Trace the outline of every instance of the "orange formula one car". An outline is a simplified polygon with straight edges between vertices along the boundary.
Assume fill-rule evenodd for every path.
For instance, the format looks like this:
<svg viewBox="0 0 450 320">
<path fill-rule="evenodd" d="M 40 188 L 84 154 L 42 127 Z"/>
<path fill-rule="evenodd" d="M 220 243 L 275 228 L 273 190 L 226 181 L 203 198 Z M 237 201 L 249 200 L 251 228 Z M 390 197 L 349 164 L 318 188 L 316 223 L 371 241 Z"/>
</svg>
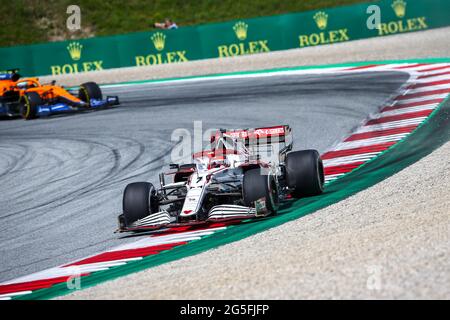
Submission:
<svg viewBox="0 0 450 320">
<path fill-rule="evenodd" d="M 90 82 L 80 85 L 78 90 L 67 90 L 60 86 L 55 85 L 55 81 L 50 84 L 41 84 L 38 78 L 23 78 L 23 80 L 16 70 L 11 70 L 5 74 L 0 74 L 0 116 L 5 116 L 12 117 L 21 116 L 27 120 L 34 119 L 38 117 L 70 112 L 102 108 L 120 104 L 117 96 L 108 96 L 104 100 L 100 88 L 95 82 Z"/>
</svg>

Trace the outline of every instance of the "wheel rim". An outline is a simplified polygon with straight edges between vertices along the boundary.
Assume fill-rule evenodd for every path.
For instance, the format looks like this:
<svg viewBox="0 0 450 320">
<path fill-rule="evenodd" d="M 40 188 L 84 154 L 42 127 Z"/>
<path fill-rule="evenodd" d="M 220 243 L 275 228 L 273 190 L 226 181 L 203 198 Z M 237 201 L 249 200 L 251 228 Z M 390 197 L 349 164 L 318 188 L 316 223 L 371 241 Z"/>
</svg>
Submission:
<svg viewBox="0 0 450 320">
<path fill-rule="evenodd" d="M 25 110 L 22 110 L 22 117 L 26 119 L 28 119 L 30 115 L 31 111 L 31 106 L 29 100 L 26 96 L 23 96 L 21 100 L 23 100 L 23 105 Z"/>
<path fill-rule="evenodd" d="M 323 191 L 324 185 L 324 170 L 323 163 L 319 158 L 318 165 L 318 174 L 319 186 L 322 191 Z"/>
<path fill-rule="evenodd" d="M 90 106 L 90 98 L 88 93 L 85 87 L 80 87 L 80 90 L 83 91 L 84 95 L 85 95 L 86 101 L 85 101 L 88 105 L 89 108 Z"/>
</svg>

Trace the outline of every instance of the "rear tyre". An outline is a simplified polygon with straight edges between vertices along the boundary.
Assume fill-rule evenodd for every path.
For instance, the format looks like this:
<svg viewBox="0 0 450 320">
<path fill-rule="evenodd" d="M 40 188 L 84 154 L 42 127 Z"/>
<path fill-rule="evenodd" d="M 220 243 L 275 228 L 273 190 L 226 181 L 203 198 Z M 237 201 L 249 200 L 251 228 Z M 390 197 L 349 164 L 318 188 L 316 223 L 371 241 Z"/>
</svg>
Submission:
<svg viewBox="0 0 450 320">
<path fill-rule="evenodd" d="M 291 194 L 294 198 L 298 198 L 318 195 L 323 192 L 324 180 L 324 170 L 322 161 L 319 154 L 316 150 L 305 150 L 303 151 L 299 151 L 288 153 L 286 160 L 286 181 L 289 188 L 294 190 Z"/>
<path fill-rule="evenodd" d="M 264 198 L 266 202 L 266 207 L 268 211 L 272 214 L 276 214 L 278 208 L 279 202 L 278 189 L 276 181 L 273 175 L 263 175 L 260 168 L 254 168 L 256 169 L 251 169 L 245 172 L 243 180 L 243 196 L 244 204 L 249 207 L 254 207 L 257 200 Z"/>
<path fill-rule="evenodd" d="M 43 104 L 43 101 L 38 93 L 34 92 L 27 92 L 29 93 L 25 93 L 25 95 L 20 98 L 20 112 L 23 119 L 27 120 L 31 120 L 37 118 L 37 108 L 38 106 Z"/>
<path fill-rule="evenodd" d="M 103 96 L 102 97 L 102 92 L 99 86 L 94 82 L 88 82 L 86 83 L 80 85 L 80 86 L 78 95 L 81 100 L 85 102 L 90 106 L 90 101 L 91 99 L 102 100 Z"/>
<path fill-rule="evenodd" d="M 152 184 L 147 182 L 139 182 L 135 183 L 132 183 L 127 186 L 124 191 L 123 198 L 123 215 L 124 221 L 126 226 L 131 226 L 135 222 L 153 213 L 158 212 L 159 207 L 158 202 L 156 196 L 156 190 Z"/>
</svg>

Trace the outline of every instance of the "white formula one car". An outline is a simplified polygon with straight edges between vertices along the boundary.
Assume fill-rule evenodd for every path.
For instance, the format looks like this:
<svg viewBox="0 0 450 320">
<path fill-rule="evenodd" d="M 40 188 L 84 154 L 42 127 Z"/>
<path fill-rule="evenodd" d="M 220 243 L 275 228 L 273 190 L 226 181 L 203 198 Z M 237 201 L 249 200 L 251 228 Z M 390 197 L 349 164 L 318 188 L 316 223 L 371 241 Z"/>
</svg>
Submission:
<svg viewBox="0 0 450 320">
<path fill-rule="evenodd" d="M 171 165 L 172 172 L 160 173 L 160 187 L 156 188 L 150 182 L 138 182 L 129 184 L 124 190 L 123 201 L 123 212 L 119 217 L 119 232 L 157 229 L 163 227 L 195 224 L 228 220 L 237 220 L 262 217 L 276 214 L 281 201 L 290 198 L 298 198 L 318 195 L 323 192 L 324 174 L 322 161 L 317 150 L 291 151 L 293 145 L 291 128 L 286 125 L 273 127 L 241 130 L 231 130 L 221 129 L 211 136 L 211 150 L 193 154 L 193 164 Z M 166 183 L 165 177 L 173 174 L 173 183 Z"/>
</svg>

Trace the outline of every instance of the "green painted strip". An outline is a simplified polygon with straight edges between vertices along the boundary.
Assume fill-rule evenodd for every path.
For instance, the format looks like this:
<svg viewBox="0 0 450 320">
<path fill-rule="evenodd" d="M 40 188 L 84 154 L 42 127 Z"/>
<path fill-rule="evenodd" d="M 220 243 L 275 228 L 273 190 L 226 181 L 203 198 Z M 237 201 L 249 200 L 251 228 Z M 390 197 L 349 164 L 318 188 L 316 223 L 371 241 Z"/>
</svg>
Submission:
<svg viewBox="0 0 450 320">
<path fill-rule="evenodd" d="M 405 139 L 353 172 L 341 178 L 327 187 L 323 195 L 291 202 L 285 205 L 278 216 L 256 221 L 251 221 L 230 227 L 207 237 L 156 255 L 146 257 L 139 261 L 105 271 L 95 272 L 90 277 L 82 278 L 81 284 L 84 289 L 103 282 L 203 252 L 216 247 L 240 240 L 255 234 L 299 218 L 345 199 L 357 193 L 374 185 L 398 172 L 419 160 L 450 140 L 450 99 L 446 99 L 432 114 L 425 123 L 419 127 Z M 47 299 L 70 293 L 65 283 L 61 283 L 50 288 L 36 291 L 31 294 L 18 297 L 13 299 Z"/>
</svg>

